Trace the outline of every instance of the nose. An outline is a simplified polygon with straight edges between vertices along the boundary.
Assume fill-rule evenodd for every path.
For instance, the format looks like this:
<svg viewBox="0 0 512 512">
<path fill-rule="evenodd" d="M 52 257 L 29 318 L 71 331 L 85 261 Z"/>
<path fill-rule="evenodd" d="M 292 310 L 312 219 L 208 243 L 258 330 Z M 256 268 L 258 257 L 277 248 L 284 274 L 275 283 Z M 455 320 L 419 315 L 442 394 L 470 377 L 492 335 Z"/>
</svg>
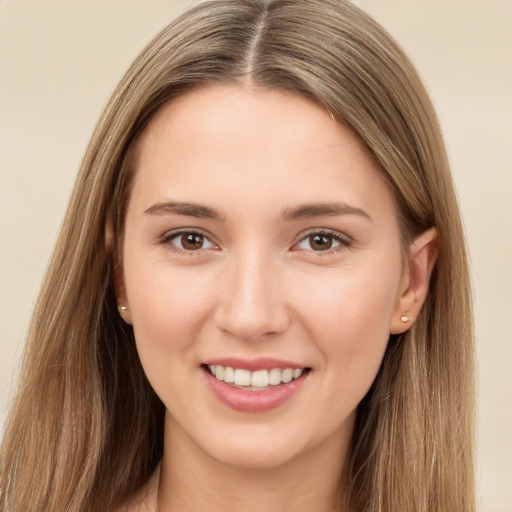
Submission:
<svg viewBox="0 0 512 512">
<path fill-rule="evenodd" d="M 288 326 L 290 321 L 289 313 L 285 299 L 285 292 L 282 280 L 282 274 L 268 256 L 253 253 L 245 256 L 233 257 L 225 275 L 221 295 L 215 314 L 215 323 L 218 328 L 242 341 L 253 341 L 284 332 Z"/>
</svg>

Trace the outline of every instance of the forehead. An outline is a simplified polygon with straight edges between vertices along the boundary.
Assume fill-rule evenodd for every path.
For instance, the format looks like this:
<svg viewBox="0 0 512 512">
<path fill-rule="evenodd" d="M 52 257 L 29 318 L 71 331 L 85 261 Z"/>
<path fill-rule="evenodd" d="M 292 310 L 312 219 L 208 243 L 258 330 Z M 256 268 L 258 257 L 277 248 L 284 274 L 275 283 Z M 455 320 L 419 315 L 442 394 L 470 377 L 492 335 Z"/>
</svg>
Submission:
<svg viewBox="0 0 512 512">
<path fill-rule="evenodd" d="M 168 197 L 211 203 L 236 196 L 241 206 L 248 208 L 251 201 L 271 200 L 285 207 L 294 200 L 298 202 L 333 201 L 357 202 L 373 210 L 382 210 L 394 214 L 392 197 L 374 162 L 357 138 L 323 108 L 311 100 L 286 91 L 230 86 L 217 86 L 198 89 L 177 98 L 160 109 L 150 123 L 139 141 L 135 162 L 134 195 L 149 208 L 151 201 L 164 200 Z"/>
</svg>

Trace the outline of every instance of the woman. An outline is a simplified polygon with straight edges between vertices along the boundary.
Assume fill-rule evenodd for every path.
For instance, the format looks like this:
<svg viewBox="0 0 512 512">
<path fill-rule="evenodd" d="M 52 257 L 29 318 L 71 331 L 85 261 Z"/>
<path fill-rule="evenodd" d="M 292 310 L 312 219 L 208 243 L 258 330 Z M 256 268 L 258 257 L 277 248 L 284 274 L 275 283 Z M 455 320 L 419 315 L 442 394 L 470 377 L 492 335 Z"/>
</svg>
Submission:
<svg viewBox="0 0 512 512">
<path fill-rule="evenodd" d="M 31 327 L 18 395 L 11 412 L 2 448 L 1 510 L 236 510 L 438 511 L 474 510 L 472 451 L 472 340 L 470 295 L 462 229 L 442 139 L 432 106 L 416 72 L 393 40 L 365 14 L 347 2 L 331 0 L 213 1 L 198 5 L 162 31 L 135 61 L 114 93 L 90 142 Z"/>
</svg>

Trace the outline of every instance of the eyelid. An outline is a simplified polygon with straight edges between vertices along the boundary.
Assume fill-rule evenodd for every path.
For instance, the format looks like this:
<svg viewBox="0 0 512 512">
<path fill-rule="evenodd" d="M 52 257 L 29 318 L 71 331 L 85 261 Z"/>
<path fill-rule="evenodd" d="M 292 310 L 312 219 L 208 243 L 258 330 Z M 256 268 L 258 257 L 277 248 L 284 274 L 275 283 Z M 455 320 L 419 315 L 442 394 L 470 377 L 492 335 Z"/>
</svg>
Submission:
<svg viewBox="0 0 512 512">
<path fill-rule="evenodd" d="M 342 251 L 350 247 L 353 243 L 353 239 L 344 233 L 337 230 L 326 228 L 312 228 L 300 234 L 297 241 L 292 245 L 292 250 L 302 250 L 307 251 L 319 256 L 323 256 Z M 322 251 L 318 251 L 303 249 L 295 249 L 299 244 L 309 237 L 314 235 L 329 235 L 340 244 L 335 247 Z"/>
<path fill-rule="evenodd" d="M 217 250 L 220 248 L 218 243 L 214 241 L 213 237 L 207 232 L 200 228 L 192 227 L 186 227 L 184 228 L 179 228 L 168 231 L 159 238 L 158 243 L 167 246 L 169 250 L 176 252 L 185 253 L 192 256 L 206 250 Z M 194 251 L 190 250 L 181 249 L 170 242 L 172 239 L 183 234 L 199 234 L 215 247 L 203 248 Z"/>
<path fill-rule="evenodd" d="M 334 229 L 324 228 L 310 228 L 299 235 L 297 241 L 293 243 L 291 250 L 302 250 L 307 251 L 319 256 L 327 255 L 347 249 L 352 245 L 353 239 L 344 233 Z M 196 255 L 206 250 L 219 250 L 220 246 L 208 232 L 200 228 L 192 227 L 184 227 L 168 231 L 158 239 L 158 243 L 167 246 L 170 250 L 175 252 L 186 253 L 191 256 Z M 210 243 L 215 247 L 202 248 L 194 251 L 182 249 L 169 242 L 174 238 L 182 234 L 198 234 L 204 237 Z M 309 237 L 315 235 L 329 235 L 340 244 L 332 248 L 322 251 L 318 251 L 296 248 L 299 244 Z"/>
</svg>

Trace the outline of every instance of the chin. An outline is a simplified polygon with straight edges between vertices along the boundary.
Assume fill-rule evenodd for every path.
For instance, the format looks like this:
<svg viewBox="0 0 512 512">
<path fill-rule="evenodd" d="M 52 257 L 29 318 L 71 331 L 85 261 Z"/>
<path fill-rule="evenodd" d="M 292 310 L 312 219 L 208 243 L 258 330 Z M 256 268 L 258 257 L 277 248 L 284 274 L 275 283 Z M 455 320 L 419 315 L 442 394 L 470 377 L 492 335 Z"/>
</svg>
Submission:
<svg viewBox="0 0 512 512">
<path fill-rule="evenodd" d="M 277 469 L 285 466 L 300 456 L 301 450 L 280 449 L 280 447 L 267 443 L 264 445 L 254 444 L 246 441 L 244 445 L 238 446 L 233 446 L 223 450 L 222 453 L 211 453 L 210 456 L 214 458 L 220 463 L 228 467 L 244 470 L 268 470 Z"/>
<path fill-rule="evenodd" d="M 202 449 L 212 458 L 225 466 L 249 470 L 256 470 L 263 469 L 268 470 L 281 468 L 298 461 L 304 456 L 317 451 L 322 445 L 326 446 L 325 441 L 334 437 L 332 432 L 324 432 L 322 436 L 309 435 L 304 425 L 299 426 L 296 420 L 286 427 L 275 425 L 268 425 L 257 428 L 253 425 L 248 428 L 241 427 L 228 429 L 228 436 L 216 436 L 213 431 L 214 437 L 208 440 L 202 437 Z"/>
</svg>

